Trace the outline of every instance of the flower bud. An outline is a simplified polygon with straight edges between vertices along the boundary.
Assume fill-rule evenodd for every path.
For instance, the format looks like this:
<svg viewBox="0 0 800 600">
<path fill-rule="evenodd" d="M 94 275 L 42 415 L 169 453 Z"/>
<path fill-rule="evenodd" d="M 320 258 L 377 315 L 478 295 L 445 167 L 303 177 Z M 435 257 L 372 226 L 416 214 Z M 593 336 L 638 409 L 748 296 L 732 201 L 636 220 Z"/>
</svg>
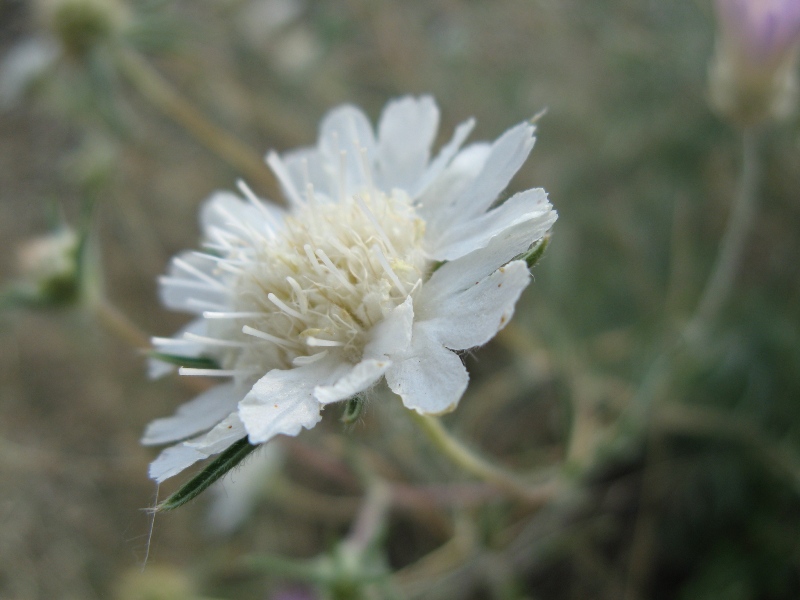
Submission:
<svg viewBox="0 0 800 600">
<path fill-rule="evenodd" d="M 745 127 L 771 118 L 778 119 L 789 115 L 797 99 L 798 86 L 795 72 L 800 41 L 800 0 L 715 0 L 719 28 L 715 55 L 710 68 L 710 91 L 712 105 L 723 115 Z"/>
<path fill-rule="evenodd" d="M 21 297 L 25 297 L 31 303 L 39 305 L 56 306 L 71 304 L 79 299 L 81 288 L 79 267 L 81 244 L 80 236 L 70 228 L 62 227 L 46 235 L 30 240 L 18 249 L 18 264 L 25 281 L 17 291 Z"/>
<path fill-rule="evenodd" d="M 121 28 L 128 16 L 124 5 L 115 0 L 41 0 L 40 11 L 46 23 L 61 43 L 66 54 L 79 58 L 85 56 L 96 44 L 112 39 Z"/>
</svg>

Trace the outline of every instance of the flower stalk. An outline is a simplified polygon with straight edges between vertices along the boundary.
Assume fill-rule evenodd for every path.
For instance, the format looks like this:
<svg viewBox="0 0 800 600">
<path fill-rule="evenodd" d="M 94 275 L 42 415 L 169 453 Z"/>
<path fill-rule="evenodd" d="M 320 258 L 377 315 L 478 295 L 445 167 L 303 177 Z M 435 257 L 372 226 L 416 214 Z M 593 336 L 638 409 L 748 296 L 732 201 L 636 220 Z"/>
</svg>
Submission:
<svg viewBox="0 0 800 600">
<path fill-rule="evenodd" d="M 275 179 L 258 153 L 224 130 L 208 120 L 206 116 L 186 99 L 139 54 L 131 50 L 123 50 L 118 55 L 118 61 L 121 71 L 133 86 L 162 113 L 185 129 L 195 139 L 218 156 L 262 191 L 274 202 L 280 203 L 281 196 Z"/>
<path fill-rule="evenodd" d="M 744 131 L 742 137 L 742 169 L 737 192 L 731 211 L 728 223 L 712 273 L 708 280 L 696 310 L 684 331 L 684 339 L 691 343 L 702 337 L 703 329 L 716 317 L 725 301 L 729 296 L 743 255 L 747 237 L 751 229 L 757 202 L 757 184 L 759 175 L 757 133 L 753 128 Z"/>
<path fill-rule="evenodd" d="M 420 414 L 415 411 L 408 411 L 412 418 L 436 448 L 444 454 L 454 463 L 467 472 L 481 479 L 494 485 L 527 504 L 537 507 L 543 505 L 553 497 L 557 488 L 556 482 L 551 481 L 539 486 L 532 486 L 521 480 L 514 474 L 480 456 L 449 433 L 444 427 L 438 418 Z"/>
</svg>

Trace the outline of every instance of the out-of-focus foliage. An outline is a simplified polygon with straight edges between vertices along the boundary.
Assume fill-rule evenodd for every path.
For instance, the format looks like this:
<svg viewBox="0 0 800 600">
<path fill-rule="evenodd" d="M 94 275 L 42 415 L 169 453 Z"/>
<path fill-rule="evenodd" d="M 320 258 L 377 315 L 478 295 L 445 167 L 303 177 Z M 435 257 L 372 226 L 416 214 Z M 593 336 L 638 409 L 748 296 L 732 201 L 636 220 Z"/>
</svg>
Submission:
<svg viewBox="0 0 800 600">
<path fill-rule="evenodd" d="M 358 516 L 365 490 L 353 454 L 394 485 L 392 509 L 371 559 L 395 573 L 381 594 L 428 599 L 792 599 L 800 596 L 800 283 L 796 266 L 800 262 L 800 123 L 797 116 L 761 131 L 758 209 L 733 291 L 703 344 L 671 351 L 710 274 L 735 193 L 740 166 L 740 132 L 715 116 L 707 104 L 707 69 L 714 45 L 711 3 L 553 0 L 451 3 L 434 1 L 312 3 L 299 0 L 139 1 L 64 0 L 89 7 L 81 19 L 53 19 L 54 2 L 6 1 L 0 4 L 0 63 L 16 70 L 0 82 L 0 213 L 0 273 L 5 283 L 19 276 L 14 250 L 47 230 L 47 207 L 56 201 L 70 223 L 79 223 L 88 202 L 108 296 L 148 332 L 163 336 L 183 323 L 157 304 L 154 281 L 175 250 L 196 245 L 196 208 L 207 195 L 242 176 L 165 115 L 121 69 L 120 52 L 137 52 L 214 123 L 260 151 L 313 143 L 318 118 L 334 104 L 352 100 L 375 115 L 387 98 L 407 93 L 432 92 L 443 109 L 444 131 L 470 115 L 478 118 L 477 139 L 488 139 L 546 107 L 533 155 L 509 190 L 544 186 L 561 217 L 509 330 L 466 359 L 472 375 L 469 392 L 446 426 L 487 454 L 522 473 L 568 464 L 569 490 L 538 512 L 528 512 L 488 487 L 468 482 L 420 437 L 398 405 L 377 394 L 343 433 L 338 410 L 328 410 L 320 427 L 281 447 L 284 469 L 263 469 L 264 484 L 248 490 L 250 516 L 237 527 L 207 527 L 208 498 L 156 519 L 146 574 L 131 574 L 144 557 L 155 490 L 145 476 L 152 453 L 137 443 L 144 424 L 192 396 L 173 379 L 146 382 L 142 356 L 103 333 L 85 312 L 3 311 L 0 321 L 0 596 L 12 598 L 156 598 L 168 588 L 172 598 L 311 598 L 313 583 L 250 568 L 240 557 L 280 555 L 301 562 L 332 556 Z M 216 497 L 240 498 L 235 471 Z M 666 376 L 652 377 L 666 352 L 670 356 Z"/>
</svg>

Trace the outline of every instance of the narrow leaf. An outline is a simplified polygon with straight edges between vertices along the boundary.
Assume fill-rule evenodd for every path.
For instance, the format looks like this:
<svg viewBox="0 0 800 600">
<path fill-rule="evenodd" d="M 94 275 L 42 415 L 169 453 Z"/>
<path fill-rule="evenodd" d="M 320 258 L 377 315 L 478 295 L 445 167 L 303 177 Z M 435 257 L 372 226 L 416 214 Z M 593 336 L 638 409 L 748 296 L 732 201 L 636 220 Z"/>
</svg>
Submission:
<svg viewBox="0 0 800 600">
<path fill-rule="evenodd" d="M 257 447 L 249 443 L 246 437 L 233 444 L 211 462 L 201 471 L 168 498 L 156 506 L 155 512 L 162 512 L 172 510 L 179 507 L 195 498 L 211 485 L 236 466 Z"/>
<path fill-rule="evenodd" d="M 219 369 L 220 367 L 217 362 L 212 359 L 205 357 L 192 357 L 177 355 L 163 353 L 155 351 L 151 351 L 146 354 L 151 358 L 156 359 L 166 363 L 182 367 L 198 368 L 205 369 Z"/>
</svg>

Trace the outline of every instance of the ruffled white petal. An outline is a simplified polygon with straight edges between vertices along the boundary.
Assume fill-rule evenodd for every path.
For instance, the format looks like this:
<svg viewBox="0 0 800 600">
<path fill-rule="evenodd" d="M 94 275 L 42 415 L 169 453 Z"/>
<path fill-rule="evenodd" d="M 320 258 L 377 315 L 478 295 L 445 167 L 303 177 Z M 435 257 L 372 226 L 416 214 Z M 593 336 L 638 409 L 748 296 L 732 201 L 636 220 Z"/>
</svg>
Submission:
<svg viewBox="0 0 800 600">
<path fill-rule="evenodd" d="M 429 95 L 416 98 L 408 96 L 390 102 L 384 109 L 378 125 L 377 164 L 380 187 L 386 191 L 396 188 L 411 190 L 420 179 L 428 165 L 430 150 L 438 128 L 439 120 L 439 111 L 434 100 Z"/>
<path fill-rule="evenodd" d="M 315 386 L 313 393 L 315 398 L 323 405 L 348 399 L 353 397 L 369 388 L 379 381 L 391 364 L 389 360 L 366 359 L 349 368 L 334 384 Z"/>
<path fill-rule="evenodd" d="M 465 192 L 480 173 L 489 155 L 491 147 L 488 143 L 473 143 L 462 149 L 444 170 L 425 190 L 418 203 L 418 213 L 426 219 L 426 235 L 439 235 L 445 232 L 452 223 L 452 206 L 461 195 Z"/>
<path fill-rule="evenodd" d="M 434 245 L 428 250 L 434 259 L 451 261 L 487 245 L 491 239 L 503 231 L 525 221 L 537 220 L 541 223 L 539 229 L 544 233 L 550 228 L 555 220 L 555 214 L 547 200 L 547 195 L 543 189 L 537 188 L 516 194 L 498 207 L 476 217 L 453 225 L 443 235 L 432 241 Z"/>
<path fill-rule="evenodd" d="M 349 196 L 364 190 L 372 176 L 371 170 L 376 157 L 376 143 L 370 122 L 361 110 L 354 106 L 346 105 L 333 110 L 323 119 L 320 129 L 318 148 L 326 169 L 330 170 L 337 190 L 332 196 L 339 199 L 340 193 Z"/>
<path fill-rule="evenodd" d="M 406 352 L 411 340 L 414 315 L 413 299 L 409 296 L 404 302 L 396 307 L 378 324 L 374 327 L 370 334 L 371 340 L 365 347 L 364 354 L 365 358 L 385 359 Z"/>
<path fill-rule="evenodd" d="M 208 457 L 209 456 L 194 448 L 188 447 L 183 442 L 165 449 L 159 455 L 150 465 L 149 470 L 149 477 L 159 483 L 179 473 L 193 464 Z"/>
<path fill-rule="evenodd" d="M 409 296 L 405 301 L 390 312 L 385 319 L 375 326 L 371 332 L 371 341 L 365 346 L 363 360 L 351 367 L 342 369 L 342 376 L 331 385 L 320 385 L 315 388 L 314 394 L 318 401 L 323 404 L 346 400 L 368 389 L 378 382 L 392 363 L 390 357 L 408 353 L 412 335 L 413 313 L 413 300 Z"/>
<path fill-rule="evenodd" d="M 444 347 L 429 334 L 425 323 L 419 323 L 414 325 L 410 355 L 401 360 L 397 360 L 386 373 L 386 380 L 391 390 L 400 396 L 405 406 L 420 413 L 435 415 L 450 412 L 456 407 L 468 384 L 469 376 L 459 356 Z"/>
<path fill-rule="evenodd" d="M 485 212 L 495 201 L 527 158 L 534 144 L 533 127 L 525 122 L 506 132 L 493 143 L 486 154 L 483 146 L 468 147 L 455 158 L 450 172 L 444 174 L 447 185 L 438 199 L 433 195 L 436 190 L 430 190 L 425 195 L 429 205 L 427 216 L 437 233 L 446 231 L 454 224 L 469 220 Z"/>
<path fill-rule="evenodd" d="M 237 413 L 233 412 L 211 429 L 207 434 L 186 442 L 185 445 L 201 452 L 208 456 L 224 451 L 234 443 L 248 435 Z"/>
<path fill-rule="evenodd" d="M 451 162 L 474 127 L 475 123 L 475 119 L 470 119 L 457 126 L 451 139 L 440 151 L 434 160 L 430 163 L 422 176 L 415 186 L 409 189 L 409 194 L 411 198 L 416 199 L 442 174 L 445 169 Z"/>
<path fill-rule="evenodd" d="M 501 137 L 492 144 L 490 152 L 480 173 L 468 190 L 455 202 L 454 209 L 459 212 L 463 210 L 465 217 L 477 215 L 486 211 L 494 202 L 502 191 L 506 188 L 513 177 L 525 161 L 533 148 L 535 140 L 534 134 L 535 128 L 527 123 L 522 123 L 505 132 Z"/>
<path fill-rule="evenodd" d="M 221 452 L 246 435 L 238 415 L 234 412 L 214 427 L 206 434 L 165 449 L 150 466 L 149 473 L 150 477 L 160 483 L 175 475 L 194 463 Z"/>
<path fill-rule="evenodd" d="M 531 242 L 539 240 L 547 230 L 544 224 L 534 220 L 524 222 L 506 229 L 493 238 L 486 247 L 474 251 L 456 260 L 446 263 L 436 270 L 423 287 L 416 307 L 420 315 L 431 315 L 429 308 L 456 291 L 466 289 L 476 284 L 502 266 L 529 249 Z M 555 220 L 556 214 L 553 210 L 551 219 Z"/>
<path fill-rule="evenodd" d="M 529 282 L 530 276 L 527 266 L 524 261 L 514 261 L 496 271 L 491 275 L 463 289 L 456 288 L 435 296 L 430 295 L 420 299 L 420 319 L 424 320 L 426 330 L 431 337 L 450 349 L 460 350 L 483 345 L 507 324 L 513 314 L 515 305 L 520 295 Z"/>
<path fill-rule="evenodd" d="M 237 393 L 232 383 L 226 383 L 212 388 L 202 393 L 191 401 L 181 405 L 173 416 L 155 420 L 148 425 L 141 441 L 143 445 L 151 445 L 167 443 L 187 438 L 198 433 L 209 429 L 218 423 L 234 410 L 242 395 Z"/>
<path fill-rule="evenodd" d="M 327 358 L 311 364 L 287 370 L 274 369 L 261 378 L 239 404 L 239 414 L 249 435 L 251 443 L 264 443 L 278 434 L 297 435 L 302 428 L 311 428 L 321 419 L 319 402 L 314 396 L 314 389 L 319 385 L 327 385 L 343 374 L 346 365 L 335 359 Z"/>
</svg>

